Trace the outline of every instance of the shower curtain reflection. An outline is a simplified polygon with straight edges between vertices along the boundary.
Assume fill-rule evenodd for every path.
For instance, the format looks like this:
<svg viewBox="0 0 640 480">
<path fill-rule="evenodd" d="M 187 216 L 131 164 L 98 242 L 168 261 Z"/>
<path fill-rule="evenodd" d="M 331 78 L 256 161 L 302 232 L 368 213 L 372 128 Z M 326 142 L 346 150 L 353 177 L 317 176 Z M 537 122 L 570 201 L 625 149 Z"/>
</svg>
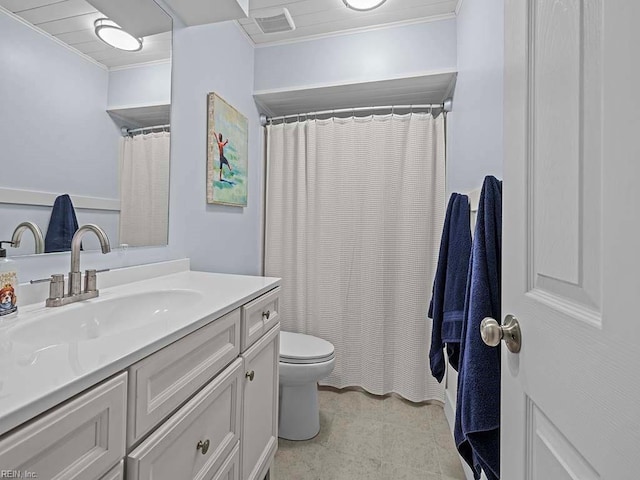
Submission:
<svg viewBox="0 0 640 480">
<path fill-rule="evenodd" d="M 120 195 L 121 201 L 120 224 L 120 245 L 143 246 L 166 245 L 168 241 L 168 220 L 167 216 L 169 197 L 169 170 L 170 132 L 159 132 L 123 137 L 120 144 Z"/>
</svg>

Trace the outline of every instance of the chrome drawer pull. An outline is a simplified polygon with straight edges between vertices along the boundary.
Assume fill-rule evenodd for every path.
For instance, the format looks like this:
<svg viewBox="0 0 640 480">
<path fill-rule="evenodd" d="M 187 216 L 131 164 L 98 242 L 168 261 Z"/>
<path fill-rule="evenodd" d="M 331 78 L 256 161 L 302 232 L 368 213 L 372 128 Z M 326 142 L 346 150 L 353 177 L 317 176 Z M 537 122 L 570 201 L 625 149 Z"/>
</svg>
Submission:
<svg viewBox="0 0 640 480">
<path fill-rule="evenodd" d="M 199 441 L 197 445 L 197 450 L 201 450 L 201 452 L 204 456 L 207 453 L 210 445 L 210 441 L 208 439 L 203 442 L 204 441 Z"/>
<path fill-rule="evenodd" d="M 269 320 L 270 314 L 271 312 L 268 310 L 267 312 L 263 312 L 262 316 L 267 320 Z"/>
<path fill-rule="evenodd" d="M 249 379 L 249 381 L 253 381 L 255 374 L 255 373 L 253 370 L 249 372 L 246 372 L 245 377 Z"/>
</svg>

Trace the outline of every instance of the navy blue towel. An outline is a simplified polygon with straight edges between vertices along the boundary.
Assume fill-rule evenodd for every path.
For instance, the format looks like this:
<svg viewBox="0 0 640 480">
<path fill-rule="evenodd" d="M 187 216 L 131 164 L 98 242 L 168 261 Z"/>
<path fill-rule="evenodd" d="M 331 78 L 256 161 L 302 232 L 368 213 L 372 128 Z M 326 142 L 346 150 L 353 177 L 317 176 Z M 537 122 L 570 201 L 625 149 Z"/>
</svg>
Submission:
<svg viewBox="0 0 640 480">
<path fill-rule="evenodd" d="M 443 348 L 445 343 L 450 364 L 457 370 L 459 365 L 459 351 L 462 332 L 467 278 L 471 248 L 470 211 L 469 198 L 465 195 L 454 193 L 450 198 L 448 205 L 441 239 L 438 262 L 428 316 L 433 319 L 431 345 L 429 354 L 431 373 L 441 383 L 445 372 L 445 362 Z"/>
<path fill-rule="evenodd" d="M 500 476 L 500 348 L 486 346 L 481 338 L 479 329 L 481 321 L 486 317 L 493 317 L 500 322 L 501 316 L 501 250 L 502 228 L 502 183 L 492 176 L 486 176 L 481 193 L 470 262 L 460 356 L 455 428 L 454 432 L 457 448 L 461 455 L 473 469 L 475 478 L 479 480 L 481 468 L 489 480 L 498 480 Z"/>
<path fill-rule="evenodd" d="M 74 234 L 78 228 L 78 224 L 74 208 L 71 199 L 67 193 L 56 197 L 53 207 L 45 239 L 45 253 L 60 252 L 71 251 L 71 241 Z"/>
</svg>

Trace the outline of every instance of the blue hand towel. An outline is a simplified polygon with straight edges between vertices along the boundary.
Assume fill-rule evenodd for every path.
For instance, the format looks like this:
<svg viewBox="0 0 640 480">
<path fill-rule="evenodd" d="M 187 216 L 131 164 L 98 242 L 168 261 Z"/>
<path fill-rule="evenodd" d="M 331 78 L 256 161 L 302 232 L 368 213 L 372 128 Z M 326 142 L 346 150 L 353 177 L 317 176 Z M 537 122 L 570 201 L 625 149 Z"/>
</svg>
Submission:
<svg viewBox="0 0 640 480">
<path fill-rule="evenodd" d="M 53 207 L 45 239 L 45 253 L 60 252 L 71 251 L 71 241 L 74 234 L 78 228 L 78 224 L 74 208 L 71 199 L 67 193 L 56 197 Z"/>
<path fill-rule="evenodd" d="M 487 176 L 484 181 L 480 199 L 469 270 L 460 356 L 456 417 L 454 432 L 457 448 L 461 455 L 473 469 L 475 478 L 480 479 L 480 470 L 484 471 L 489 480 L 498 480 L 500 476 L 500 348 L 486 346 L 481 338 L 479 328 L 481 322 L 486 316 L 501 320 L 501 273 L 502 183 L 492 176 Z"/>
<path fill-rule="evenodd" d="M 457 371 L 459 364 L 459 350 L 462 332 L 467 278 L 471 248 L 470 213 L 469 198 L 465 195 L 454 193 L 450 198 L 447 209 L 441 241 L 438 262 L 428 316 L 433 319 L 431 345 L 429 354 L 431 373 L 441 383 L 445 372 L 445 364 L 443 348 L 446 343 L 449 362 Z"/>
</svg>

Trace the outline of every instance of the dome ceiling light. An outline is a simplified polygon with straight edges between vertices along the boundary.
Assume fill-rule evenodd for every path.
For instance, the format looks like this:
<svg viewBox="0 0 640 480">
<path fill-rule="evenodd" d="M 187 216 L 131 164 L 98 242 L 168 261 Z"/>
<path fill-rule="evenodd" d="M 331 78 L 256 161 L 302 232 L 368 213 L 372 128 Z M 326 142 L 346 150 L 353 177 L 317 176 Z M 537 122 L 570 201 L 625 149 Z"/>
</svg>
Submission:
<svg viewBox="0 0 640 480">
<path fill-rule="evenodd" d="M 135 37 L 122 29 L 121 27 L 111 20 L 107 18 L 102 18 L 94 21 L 95 32 L 99 39 L 110 46 L 121 50 L 133 52 L 141 50 L 143 45 L 143 39 Z"/>
<path fill-rule="evenodd" d="M 354 10 L 361 11 L 366 11 L 375 9 L 382 5 L 387 0 L 343 0 L 346 6 Z"/>
</svg>

